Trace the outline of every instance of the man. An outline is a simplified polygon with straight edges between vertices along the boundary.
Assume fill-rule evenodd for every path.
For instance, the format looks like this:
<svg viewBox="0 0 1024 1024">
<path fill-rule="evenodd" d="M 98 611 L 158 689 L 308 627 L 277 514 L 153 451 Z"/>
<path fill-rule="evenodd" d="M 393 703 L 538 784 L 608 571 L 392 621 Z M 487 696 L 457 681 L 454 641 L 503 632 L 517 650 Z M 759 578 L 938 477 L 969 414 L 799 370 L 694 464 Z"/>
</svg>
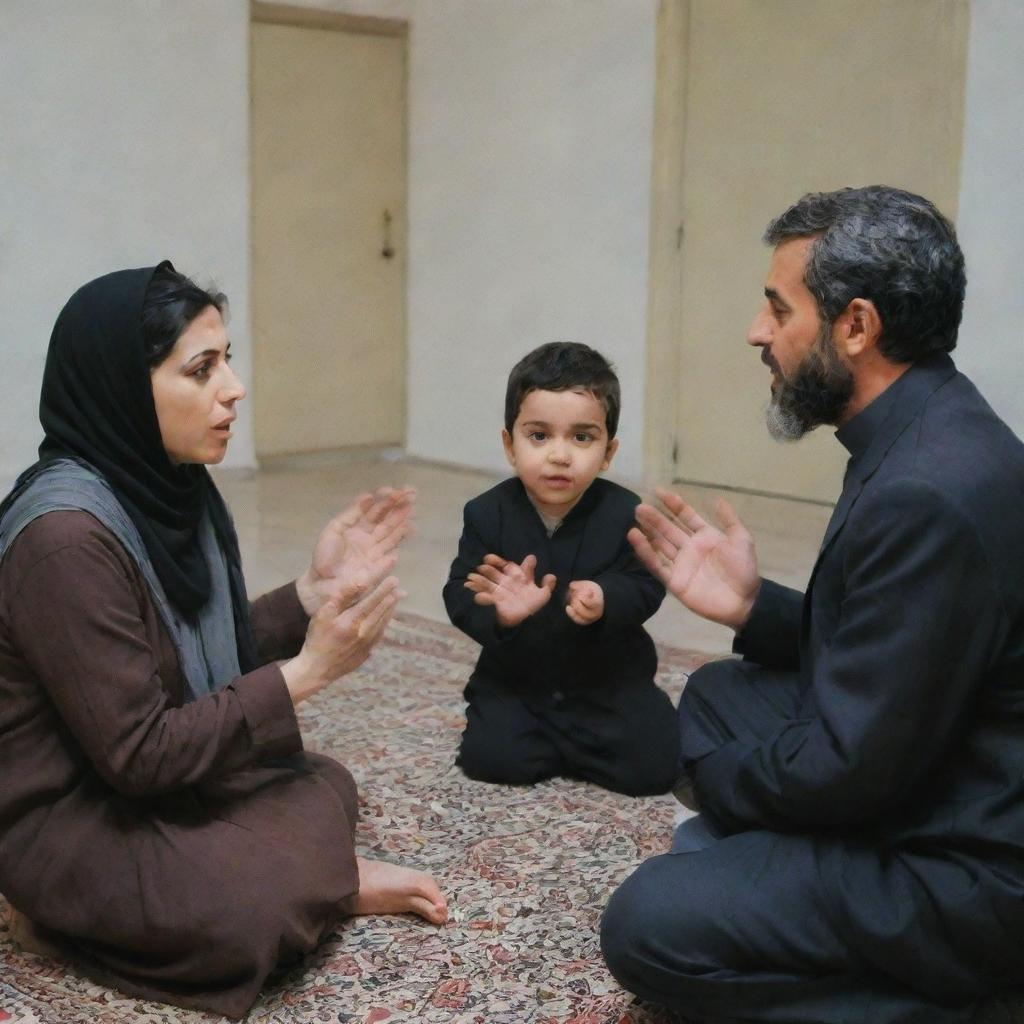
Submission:
<svg viewBox="0 0 1024 1024">
<path fill-rule="evenodd" d="M 844 483 L 805 595 L 759 578 L 752 538 L 723 501 L 717 530 L 675 494 L 659 492 L 669 515 L 641 505 L 631 540 L 644 563 L 688 609 L 736 629 L 735 648 L 744 658 L 711 663 L 692 675 L 680 705 L 682 771 L 700 814 L 681 826 L 670 854 L 648 860 L 613 894 L 602 924 L 602 946 L 612 974 L 640 996 L 704 1018 L 831 1024 L 947 1024 L 971 1020 L 984 996 L 1024 983 L 1024 448 L 952 362 L 965 286 L 963 259 L 952 226 L 927 200 L 896 189 L 879 186 L 806 196 L 769 225 L 764 240 L 774 247 L 762 307 L 747 338 L 773 373 L 768 425 L 776 437 L 795 438 L 826 422 L 851 454 Z"/>
</svg>

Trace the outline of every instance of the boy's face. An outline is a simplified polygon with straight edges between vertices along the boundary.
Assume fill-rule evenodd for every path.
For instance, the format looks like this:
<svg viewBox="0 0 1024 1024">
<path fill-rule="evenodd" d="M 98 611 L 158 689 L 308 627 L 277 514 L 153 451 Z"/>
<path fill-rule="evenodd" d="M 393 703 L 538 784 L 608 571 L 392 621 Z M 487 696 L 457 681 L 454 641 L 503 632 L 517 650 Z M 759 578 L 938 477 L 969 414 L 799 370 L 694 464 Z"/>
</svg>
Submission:
<svg viewBox="0 0 1024 1024">
<path fill-rule="evenodd" d="M 536 505 L 547 515 L 561 519 L 568 513 L 600 472 L 609 466 L 618 446 L 618 440 L 608 440 L 604 405 L 591 393 L 581 389 L 561 391 L 536 390 L 528 393 L 522 402 L 511 435 L 503 429 L 502 438 L 507 458 Z"/>
</svg>

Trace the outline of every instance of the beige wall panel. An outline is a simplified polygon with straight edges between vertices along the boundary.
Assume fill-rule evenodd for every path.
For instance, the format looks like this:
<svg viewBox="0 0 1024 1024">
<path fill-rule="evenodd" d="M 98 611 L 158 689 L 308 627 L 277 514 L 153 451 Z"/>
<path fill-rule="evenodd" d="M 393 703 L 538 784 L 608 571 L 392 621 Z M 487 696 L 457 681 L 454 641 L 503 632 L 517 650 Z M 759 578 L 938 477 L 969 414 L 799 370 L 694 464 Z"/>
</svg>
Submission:
<svg viewBox="0 0 1024 1024">
<path fill-rule="evenodd" d="M 760 300 L 770 252 L 758 242 L 768 220 L 805 192 L 876 183 L 898 185 L 929 196 L 949 215 L 954 217 L 958 189 L 968 16 L 967 3 L 953 0 L 692 0 L 687 63 L 684 181 L 683 293 L 679 369 L 677 478 L 822 500 L 836 500 L 846 455 L 825 426 L 794 448 L 770 440 L 762 415 L 769 396 L 769 373 L 745 342 L 747 328 Z"/>
<path fill-rule="evenodd" d="M 405 39 L 268 24 L 253 24 L 251 54 L 252 110 L 252 283 L 256 448 L 258 456 L 334 448 L 348 445 L 401 443 L 404 437 L 405 232 Z M 393 259 L 382 258 L 384 210 L 390 210 Z"/>
</svg>

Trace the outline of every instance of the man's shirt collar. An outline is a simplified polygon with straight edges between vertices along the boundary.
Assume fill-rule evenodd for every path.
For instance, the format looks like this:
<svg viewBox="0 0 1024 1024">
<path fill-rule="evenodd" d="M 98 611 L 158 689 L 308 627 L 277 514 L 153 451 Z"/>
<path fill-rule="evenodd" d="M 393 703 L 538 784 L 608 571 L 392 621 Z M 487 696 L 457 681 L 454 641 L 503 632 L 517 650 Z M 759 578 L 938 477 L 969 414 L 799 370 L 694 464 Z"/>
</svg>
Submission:
<svg viewBox="0 0 1024 1024">
<path fill-rule="evenodd" d="M 850 452 L 852 462 L 865 453 L 884 422 L 890 410 L 897 401 L 910 372 L 908 369 L 867 406 L 835 432 L 836 439 Z"/>
</svg>

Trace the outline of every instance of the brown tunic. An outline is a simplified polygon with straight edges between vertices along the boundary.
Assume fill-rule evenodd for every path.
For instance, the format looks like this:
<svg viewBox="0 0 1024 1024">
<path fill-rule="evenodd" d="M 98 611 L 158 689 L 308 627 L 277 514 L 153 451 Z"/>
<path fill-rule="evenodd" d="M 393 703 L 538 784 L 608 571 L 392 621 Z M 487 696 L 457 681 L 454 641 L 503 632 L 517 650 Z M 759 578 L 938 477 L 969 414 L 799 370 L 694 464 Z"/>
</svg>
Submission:
<svg viewBox="0 0 1024 1024">
<path fill-rule="evenodd" d="M 185 683 L 174 648 L 136 567 L 115 537 L 84 511 L 50 512 L 24 528 L 0 566 L 0 889 L 15 908 L 62 936 L 85 968 L 130 994 L 238 1017 L 249 1009 L 270 970 L 310 950 L 339 917 L 339 903 L 359 888 L 353 841 L 357 813 L 355 785 L 346 769 L 325 757 L 304 753 L 293 707 L 275 658 L 291 657 L 300 648 L 307 621 L 293 586 L 281 587 L 250 605 L 258 654 L 269 663 L 212 694 L 184 705 Z"/>
</svg>

